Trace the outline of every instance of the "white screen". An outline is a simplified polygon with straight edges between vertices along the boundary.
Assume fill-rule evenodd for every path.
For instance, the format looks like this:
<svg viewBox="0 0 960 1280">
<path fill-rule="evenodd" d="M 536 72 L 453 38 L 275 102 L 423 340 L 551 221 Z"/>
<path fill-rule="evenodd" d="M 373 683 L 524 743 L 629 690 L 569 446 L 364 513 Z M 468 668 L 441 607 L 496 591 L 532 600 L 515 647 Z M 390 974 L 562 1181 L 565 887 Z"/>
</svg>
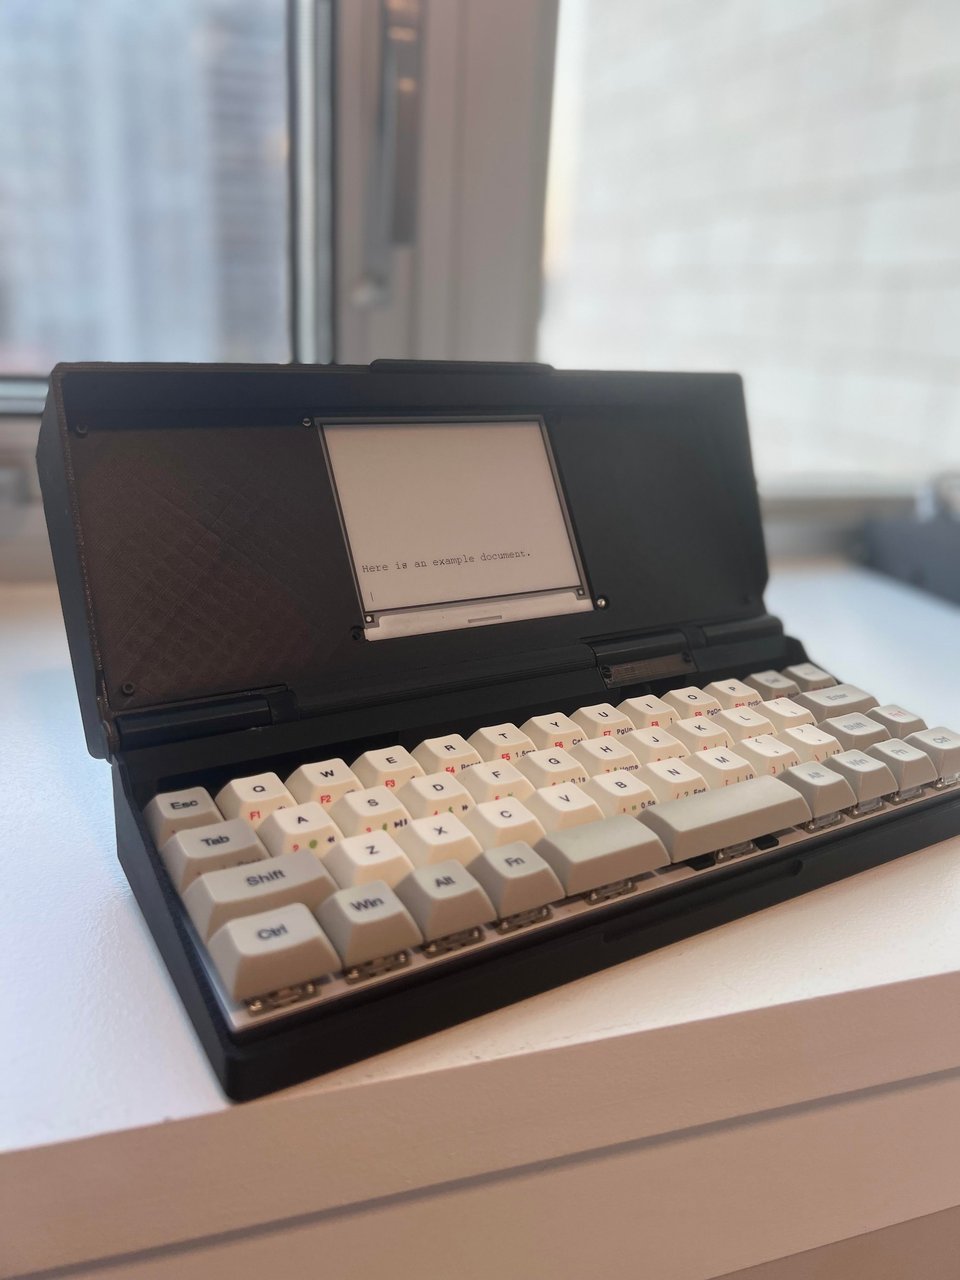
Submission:
<svg viewBox="0 0 960 1280">
<path fill-rule="evenodd" d="M 323 429 L 364 609 L 373 612 L 562 589 L 579 590 L 581 579 L 540 423 L 525 422 L 472 424 L 333 425 Z"/>
</svg>

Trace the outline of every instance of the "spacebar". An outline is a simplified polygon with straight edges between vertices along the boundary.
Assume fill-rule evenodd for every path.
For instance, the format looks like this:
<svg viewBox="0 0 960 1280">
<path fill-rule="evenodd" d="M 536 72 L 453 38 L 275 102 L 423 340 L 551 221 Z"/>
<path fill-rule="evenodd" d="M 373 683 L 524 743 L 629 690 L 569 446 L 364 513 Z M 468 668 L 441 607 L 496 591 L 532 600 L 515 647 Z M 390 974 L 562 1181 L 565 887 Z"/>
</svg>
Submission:
<svg viewBox="0 0 960 1280">
<path fill-rule="evenodd" d="M 785 783 L 771 776 L 738 783 L 698 795 L 649 806 L 638 820 L 659 835 L 673 863 L 745 843 L 765 835 L 810 821 L 812 813 L 802 796 Z"/>
</svg>

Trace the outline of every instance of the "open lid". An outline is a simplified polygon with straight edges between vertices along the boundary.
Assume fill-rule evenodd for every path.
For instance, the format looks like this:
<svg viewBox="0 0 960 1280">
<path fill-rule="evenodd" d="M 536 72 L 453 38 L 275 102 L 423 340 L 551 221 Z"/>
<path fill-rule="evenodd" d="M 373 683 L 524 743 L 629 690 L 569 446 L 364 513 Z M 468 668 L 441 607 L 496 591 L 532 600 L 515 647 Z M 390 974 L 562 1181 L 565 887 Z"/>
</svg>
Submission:
<svg viewBox="0 0 960 1280">
<path fill-rule="evenodd" d="M 59 365 L 53 373 L 37 451 L 44 501 L 89 748 L 97 756 L 111 752 L 117 716 L 173 707 L 199 716 L 208 700 L 271 694 L 274 719 L 341 711 L 435 690 L 597 665 L 600 653 L 626 653 L 639 638 L 761 618 L 767 569 L 740 378 L 726 374 L 565 372 L 541 366 L 384 362 L 369 366 Z"/>
</svg>

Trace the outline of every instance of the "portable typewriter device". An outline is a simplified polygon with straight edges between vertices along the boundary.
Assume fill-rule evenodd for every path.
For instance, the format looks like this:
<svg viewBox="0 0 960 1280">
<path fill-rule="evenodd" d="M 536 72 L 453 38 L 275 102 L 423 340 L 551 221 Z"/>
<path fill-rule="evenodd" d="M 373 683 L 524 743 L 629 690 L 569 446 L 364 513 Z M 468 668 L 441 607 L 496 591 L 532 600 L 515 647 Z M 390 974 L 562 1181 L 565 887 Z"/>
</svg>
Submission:
<svg viewBox="0 0 960 1280">
<path fill-rule="evenodd" d="M 542 366 L 379 362 L 369 367 L 59 365 L 52 376 L 37 460 L 88 748 L 112 763 L 119 859 L 206 1051 L 229 1096 L 251 1098 L 474 1016 L 960 832 L 960 738 L 928 708 L 900 707 L 894 689 L 859 688 L 856 670 L 824 672 L 763 608 L 767 569 L 740 379 L 732 375 L 573 373 Z"/>
</svg>

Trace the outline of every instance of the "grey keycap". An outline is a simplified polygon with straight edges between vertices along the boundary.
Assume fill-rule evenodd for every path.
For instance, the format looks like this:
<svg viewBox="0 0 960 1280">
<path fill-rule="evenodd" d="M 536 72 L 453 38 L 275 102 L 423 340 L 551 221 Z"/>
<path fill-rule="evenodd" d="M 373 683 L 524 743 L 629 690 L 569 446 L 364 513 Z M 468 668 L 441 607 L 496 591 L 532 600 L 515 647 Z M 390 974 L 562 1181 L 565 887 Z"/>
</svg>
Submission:
<svg viewBox="0 0 960 1280">
<path fill-rule="evenodd" d="M 316 913 L 322 927 L 333 943 L 345 967 L 351 967 L 392 955 L 419 944 L 422 939 L 416 924 L 402 902 L 384 881 L 372 881 L 361 886 L 341 890 L 326 899 Z"/>
<path fill-rule="evenodd" d="M 814 664 L 807 662 L 785 668 L 782 675 L 796 682 L 801 691 L 817 690 L 822 689 L 837 683 L 833 676 Z"/>
<path fill-rule="evenodd" d="M 856 802 L 856 796 L 848 781 L 839 773 L 818 762 L 805 762 L 786 770 L 779 776 L 782 781 L 799 792 L 810 808 L 814 820 L 854 806 Z"/>
<path fill-rule="evenodd" d="M 651 806 L 637 820 L 655 832 L 668 850 L 672 861 L 676 862 L 744 843 L 779 830 L 804 824 L 812 819 L 809 806 L 799 793 L 778 778 L 766 776 L 695 796 Z"/>
<path fill-rule="evenodd" d="M 941 725 L 933 728 L 911 733 L 906 741 L 930 756 L 937 770 L 937 778 L 954 779 L 960 772 L 960 734 Z"/>
<path fill-rule="evenodd" d="M 824 719 L 846 713 L 857 712 L 867 712 L 878 703 L 872 695 L 850 684 L 839 684 L 825 688 L 806 691 L 796 695 L 795 701 L 813 712 L 818 723 Z"/>
<path fill-rule="evenodd" d="M 886 740 L 891 736 L 885 727 L 867 715 L 859 713 L 848 713 L 843 715 L 826 719 L 821 722 L 820 727 L 823 731 L 834 736 L 845 750 L 858 749 L 863 750 L 874 743 Z"/>
<path fill-rule="evenodd" d="M 925 721 L 920 717 L 896 704 L 887 704 L 883 706 L 874 707 L 870 711 L 870 718 L 883 725 L 887 730 L 890 737 L 906 738 L 910 734 L 927 728 Z"/>
<path fill-rule="evenodd" d="M 829 768 L 843 776 L 850 785 L 856 797 L 857 805 L 864 806 L 894 793 L 899 789 L 896 779 L 886 763 L 860 750 L 850 750 L 833 756 L 829 760 Z"/>
<path fill-rule="evenodd" d="M 224 868 L 240 866 L 266 859 L 268 855 L 266 848 L 245 820 L 238 818 L 176 832 L 161 848 L 160 855 L 175 886 L 182 895 L 198 876 Z"/>
<path fill-rule="evenodd" d="M 394 890 L 414 919 L 424 938 L 428 942 L 480 926 L 495 919 L 496 913 L 488 895 L 478 882 L 458 861 L 452 859 L 419 868 L 399 883 Z"/>
<path fill-rule="evenodd" d="M 334 972 L 341 966 L 330 942 L 307 907 L 298 902 L 281 908 L 227 922 L 213 935 L 208 945 L 209 953 L 228 993 L 236 1000 L 244 1000 L 301 984 Z"/>
<path fill-rule="evenodd" d="M 489 896 L 498 918 L 507 917 L 545 906 L 564 897 L 564 891 L 556 875 L 544 858 L 525 842 L 515 842 L 487 850 L 470 863 L 469 871 L 477 879 Z"/>
<path fill-rule="evenodd" d="M 801 691 L 798 683 L 776 670 L 770 669 L 746 676 L 744 682 L 762 694 L 764 700 L 783 696 L 792 697 Z"/>
<path fill-rule="evenodd" d="M 184 904 L 199 934 L 206 940 L 228 920 L 279 908 L 297 900 L 313 911 L 339 887 L 324 867 L 308 849 L 270 859 L 257 865 L 237 866 L 210 872 L 193 881 L 184 895 Z"/>
<path fill-rule="evenodd" d="M 584 893 L 592 889 L 652 871 L 669 864 L 670 859 L 659 838 L 631 817 L 620 815 L 586 825 L 553 832 L 537 843 L 536 850 L 553 869 L 568 896 Z"/>
<path fill-rule="evenodd" d="M 937 768 L 930 756 L 910 743 L 895 738 L 872 745 L 866 752 L 886 764 L 893 774 L 900 792 L 907 791 L 935 781 L 938 776 Z"/>
</svg>

